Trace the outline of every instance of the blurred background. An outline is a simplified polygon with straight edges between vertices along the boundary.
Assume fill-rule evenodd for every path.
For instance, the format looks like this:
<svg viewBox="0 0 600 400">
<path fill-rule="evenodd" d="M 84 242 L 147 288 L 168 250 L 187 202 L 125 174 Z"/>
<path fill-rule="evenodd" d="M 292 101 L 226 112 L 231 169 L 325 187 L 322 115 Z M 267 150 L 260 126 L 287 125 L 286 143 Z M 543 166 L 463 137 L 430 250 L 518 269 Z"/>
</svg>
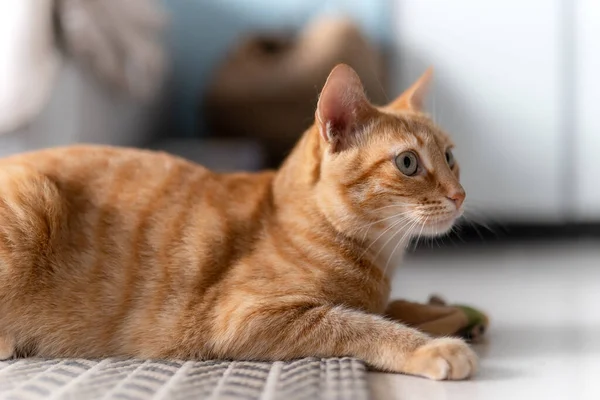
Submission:
<svg viewBox="0 0 600 400">
<path fill-rule="evenodd" d="M 600 6 L 592 0 L 517 1 L 485 2 L 470 0 L 441 1 L 431 0 L 288 0 L 275 3 L 267 0 L 102 0 L 3 0 L 0 6 L 0 156 L 46 147 L 82 142 L 164 149 L 219 170 L 276 168 L 303 131 L 311 124 L 318 93 L 333 65 L 345 61 L 358 71 L 372 100 L 379 104 L 395 97 L 430 65 L 435 67 L 435 84 L 428 109 L 437 122 L 454 136 L 467 194 L 471 219 L 491 228 L 465 226 L 460 236 L 464 240 L 582 235 L 600 236 L 600 187 L 596 178 L 600 173 L 600 77 L 600 53 L 595 42 L 600 35 Z"/>
</svg>

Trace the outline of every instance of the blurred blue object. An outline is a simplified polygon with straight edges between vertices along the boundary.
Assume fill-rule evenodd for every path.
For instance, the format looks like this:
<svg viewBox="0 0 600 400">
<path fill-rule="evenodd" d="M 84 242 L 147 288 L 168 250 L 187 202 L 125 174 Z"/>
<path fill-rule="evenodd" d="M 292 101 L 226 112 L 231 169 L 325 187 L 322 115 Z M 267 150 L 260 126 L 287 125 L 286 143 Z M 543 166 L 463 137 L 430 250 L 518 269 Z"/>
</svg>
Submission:
<svg viewBox="0 0 600 400">
<path fill-rule="evenodd" d="M 300 28 L 311 18 L 317 15 L 326 13 L 349 16 L 355 20 L 369 37 L 378 42 L 386 41 L 391 24 L 389 20 L 389 2 L 384 0 L 288 0 L 277 2 L 269 0 L 162 0 L 172 18 L 169 34 L 170 47 L 173 59 L 172 78 L 174 127 L 177 136 L 190 137 L 207 134 L 198 105 L 201 94 L 207 86 L 211 74 L 234 44 L 236 39 L 247 33 L 258 30 Z"/>
</svg>

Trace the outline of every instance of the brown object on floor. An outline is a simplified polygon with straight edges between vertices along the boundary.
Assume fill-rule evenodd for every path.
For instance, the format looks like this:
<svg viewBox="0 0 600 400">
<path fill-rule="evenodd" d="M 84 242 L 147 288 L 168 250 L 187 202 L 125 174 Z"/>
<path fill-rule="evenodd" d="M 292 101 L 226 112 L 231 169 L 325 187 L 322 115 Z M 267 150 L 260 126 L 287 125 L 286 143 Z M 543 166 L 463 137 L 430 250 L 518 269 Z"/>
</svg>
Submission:
<svg viewBox="0 0 600 400">
<path fill-rule="evenodd" d="M 437 296 L 432 296 L 427 304 L 420 303 L 403 300 L 395 300 L 390 303 L 386 311 L 386 315 L 390 318 L 416 328 L 435 337 L 452 336 L 458 336 L 474 342 L 480 341 L 486 330 L 489 322 L 485 316 L 482 322 L 473 322 L 462 306 L 447 305 L 445 301 Z"/>
<path fill-rule="evenodd" d="M 468 324 L 467 316 L 458 309 L 449 306 L 441 305 L 417 303 L 403 300 L 397 300 L 390 303 L 387 310 L 387 315 L 392 318 L 419 329 L 434 336 L 441 336 L 454 335 Z"/>
<path fill-rule="evenodd" d="M 311 22 L 297 35 L 273 34 L 250 37 L 240 43 L 218 69 L 204 100 L 205 114 L 210 132 L 219 137 L 237 137 L 257 139 L 265 146 L 269 166 L 274 167 L 284 158 L 305 129 L 312 123 L 319 92 L 333 66 L 342 62 L 352 66 L 358 73 L 371 100 L 377 105 L 386 102 L 384 90 L 384 66 L 382 53 L 369 43 L 354 23 L 346 19 L 319 18 Z"/>
</svg>

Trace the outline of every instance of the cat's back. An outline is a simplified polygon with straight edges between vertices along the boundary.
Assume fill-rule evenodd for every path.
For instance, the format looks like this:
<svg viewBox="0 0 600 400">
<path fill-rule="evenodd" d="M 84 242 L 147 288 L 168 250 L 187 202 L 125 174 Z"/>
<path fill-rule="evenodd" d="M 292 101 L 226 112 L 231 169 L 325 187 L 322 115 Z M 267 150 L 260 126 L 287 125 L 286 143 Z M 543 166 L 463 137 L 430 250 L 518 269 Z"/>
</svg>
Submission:
<svg viewBox="0 0 600 400">
<path fill-rule="evenodd" d="M 199 165 L 169 154 L 145 150 L 100 146 L 73 146 L 25 153 L 0 160 L 0 185 L 4 191 L 3 200 L 11 207 L 4 207 L 7 215 L 2 219 L 17 223 L 19 218 L 10 215 L 12 206 L 23 209 L 23 214 L 43 216 L 44 223 L 53 220 L 52 209 L 63 214 L 55 218 L 62 229 L 48 229 L 63 232 L 62 243 L 68 243 L 71 250 L 94 249 L 94 253 L 106 253 L 99 247 L 114 246 L 111 254 L 123 247 L 123 254 L 131 250 L 130 246 L 141 247 L 138 242 L 165 244 L 190 235 L 196 236 L 207 228 L 223 229 L 239 220 L 248 220 L 268 197 L 270 174 L 218 174 Z"/>
<path fill-rule="evenodd" d="M 20 154 L 0 160 L 0 173 L 19 169 L 24 167 L 48 177 L 67 196 L 71 195 L 73 201 L 85 197 L 86 201 L 93 202 L 105 200 L 117 202 L 121 199 L 132 205 L 136 205 L 141 197 L 158 194 L 156 190 L 165 192 L 170 184 L 184 184 L 183 180 L 193 177 L 198 180 L 204 178 L 206 182 L 210 182 L 212 173 L 201 166 L 169 154 L 138 149 L 88 145 L 47 149 Z"/>
<path fill-rule="evenodd" d="M 165 232 L 171 220 L 183 221 L 193 208 L 206 206 L 203 194 L 213 192 L 220 184 L 214 173 L 200 166 L 168 154 L 142 150 L 101 146 L 71 146 L 23 153 L 0 160 L 0 220 L 4 234 L 10 243 L 0 248 L 12 249 L 5 255 L 0 254 L 0 258 L 17 260 L 19 254 L 28 255 L 28 259 L 37 256 L 47 259 L 46 247 L 61 265 L 66 258 L 82 261 L 83 255 L 89 254 L 91 259 L 116 262 L 139 246 L 139 242 L 157 238 L 155 232 Z M 84 264 L 94 263 L 94 260 L 85 260 Z M 38 264 L 48 263 L 40 260 Z"/>
</svg>

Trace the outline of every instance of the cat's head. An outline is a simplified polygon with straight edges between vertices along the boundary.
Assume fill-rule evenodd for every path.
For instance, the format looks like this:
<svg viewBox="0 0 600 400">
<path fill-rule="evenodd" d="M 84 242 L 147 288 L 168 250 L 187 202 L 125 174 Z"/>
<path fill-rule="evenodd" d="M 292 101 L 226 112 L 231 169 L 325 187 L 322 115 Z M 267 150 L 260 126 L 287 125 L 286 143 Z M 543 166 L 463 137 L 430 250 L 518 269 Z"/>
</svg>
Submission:
<svg viewBox="0 0 600 400">
<path fill-rule="evenodd" d="M 316 125 L 321 137 L 320 177 L 317 186 L 317 201 L 327 217 L 341 230 L 361 235 L 370 232 L 399 232 L 412 236 L 419 234 L 432 236 L 446 233 L 462 213 L 465 192 L 459 181 L 459 166 L 452 153 L 453 142 L 421 109 L 433 73 L 429 70 L 398 98 L 386 106 L 376 107 L 367 100 L 360 79 L 352 69 L 345 65 L 338 65 L 331 73 L 321 93 L 316 112 Z"/>
</svg>

